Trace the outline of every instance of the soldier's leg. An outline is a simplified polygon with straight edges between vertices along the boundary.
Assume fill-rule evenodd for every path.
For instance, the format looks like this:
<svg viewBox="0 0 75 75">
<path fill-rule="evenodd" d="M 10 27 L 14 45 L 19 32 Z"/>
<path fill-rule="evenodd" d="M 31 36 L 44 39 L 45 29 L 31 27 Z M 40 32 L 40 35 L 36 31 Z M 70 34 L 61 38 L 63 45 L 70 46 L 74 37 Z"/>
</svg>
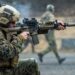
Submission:
<svg viewBox="0 0 75 75">
<path fill-rule="evenodd" d="M 61 58 L 58 53 L 56 44 L 55 40 L 54 31 L 50 30 L 46 37 L 47 40 L 49 45 L 49 50 L 51 51 L 52 50 L 56 57 L 60 65 L 65 59 L 66 58 Z"/>
<path fill-rule="evenodd" d="M 15 74 L 13 75 L 40 75 L 40 73 L 37 62 L 33 59 L 28 59 L 24 61 L 20 61 L 17 68 L 15 70 Z"/>
<path fill-rule="evenodd" d="M 57 50 L 56 43 L 53 39 L 51 42 L 49 42 L 50 47 L 53 52 L 55 55 L 57 59 L 59 64 L 61 64 L 65 59 L 66 58 L 61 58 Z"/>
<path fill-rule="evenodd" d="M 38 55 L 40 62 L 43 62 L 43 56 L 50 52 L 51 51 L 50 46 L 50 44 L 43 52 L 39 53 L 38 54 Z M 52 31 L 47 34 L 45 34 L 45 37 L 49 45 L 49 42 L 52 40 L 50 40 L 53 35 L 53 31 Z M 49 33 L 50 33 L 50 34 L 49 35 Z"/>
<path fill-rule="evenodd" d="M 50 52 L 50 47 L 47 48 L 47 49 L 40 53 L 38 53 L 38 55 L 40 62 L 43 62 L 43 58 L 46 54 Z"/>
<path fill-rule="evenodd" d="M 48 46 L 46 50 L 45 50 L 40 53 L 38 53 L 38 55 L 40 62 L 43 62 L 43 56 L 50 52 L 51 50 L 50 51 L 50 46 Z M 49 40 L 50 42 L 48 34 L 45 34 L 45 37 L 49 45 Z"/>
<path fill-rule="evenodd" d="M 46 40 L 48 41 L 49 47 L 44 51 L 42 53 L 38 53 L 39 59 L 42 63 L 43 61 L 43 56 L 50 52 L 51 51 L 53 51 L 60 65 L 65 59 L 66 58 L 60 58 L 60 57 L 57 51 L 56 43 L 54 39 L 53 32 L 54 31 L 51 31 L 50 36 L 47 34 L 45 34 Z M 53 38 L 52 39 L 52 37 L 53 37 Z"/>
</svg>

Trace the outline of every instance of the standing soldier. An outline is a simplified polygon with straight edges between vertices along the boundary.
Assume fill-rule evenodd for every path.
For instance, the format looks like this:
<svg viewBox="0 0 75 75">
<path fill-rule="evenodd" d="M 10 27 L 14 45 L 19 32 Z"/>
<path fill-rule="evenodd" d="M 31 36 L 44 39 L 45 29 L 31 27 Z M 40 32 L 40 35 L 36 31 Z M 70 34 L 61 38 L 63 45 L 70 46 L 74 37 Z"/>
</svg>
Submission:
<svg viewBox="0 0 75 75">
<path fill-rule="evenodd" d="M 8 34 L 5 30 L 5 28 L 12 28 L 16 26 L 16 24 L 15 24 L 20 18 L 20 13 L 13 7 L 9 5 L 0 5 L 0 29 L 1 27 L 0 32 L 0 75 L 38 75 L 38 73 L 39 75 L 38 68 L 36 61 L 32 59 L 27 60 L 19 63 L 18 58 L 19 60 L 19 53 L 21 53 L 23 51 L 22 46 L 22 45 L 28 38 L 29 32 L 27 32 L 25 31 L 17 35 L 15 35 L 15 33 L 8 32 Z"/>
<path fill-rule="evenodd" d="M 38 53 L 39 60 L 42 62 L 43 62 L 43 56 L 45 55 L 52 50 L 54 53 L 60 65 L 65 59 L 66 58 L 60 58 L 60 57 L 57 51 L 55 40 L 54 34 L 54 30 L 49 30 L 49 33 L 47 34 L 45 34 L 46 39 L 48 42 L 49 46 L 46 50 L 41 53 Z M 51 23 L 55 22 L 54 10 L 54 6 L 52 4 L 48 4 L 50 5 L 47 5 L 46 11 L 41 18 L 41 20 L 39 21 L 41 21 L 44 26 L 45 24 L 50 22 Z M 61 26 L 61 28 L 62 28 L 62 27 Z"/>
</svg>

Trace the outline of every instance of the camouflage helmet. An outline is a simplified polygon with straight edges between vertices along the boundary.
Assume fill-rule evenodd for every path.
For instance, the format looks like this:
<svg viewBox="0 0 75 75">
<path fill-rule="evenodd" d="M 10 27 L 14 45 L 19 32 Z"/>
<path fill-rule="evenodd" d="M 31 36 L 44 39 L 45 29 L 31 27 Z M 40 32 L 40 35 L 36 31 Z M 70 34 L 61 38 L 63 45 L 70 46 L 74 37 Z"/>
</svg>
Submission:
<svg viewBox="0 0 75 75">
<path fill-rule="evenodd" d="M 11 22 L 17 22 L 20 18 L 20 12 L 17 10 L 12 6 L 5 4 L 7 5 L 2 5 L 0 8 L 0 24 L 4 24 L 2 25 L 7 26 L 8 23 Z"/>
<path fill-rule="evenodd" d="M 54 12 L 54 5 L 50 4 L 48 4 L 46 8 L 47 11 Z"/>
</svg>

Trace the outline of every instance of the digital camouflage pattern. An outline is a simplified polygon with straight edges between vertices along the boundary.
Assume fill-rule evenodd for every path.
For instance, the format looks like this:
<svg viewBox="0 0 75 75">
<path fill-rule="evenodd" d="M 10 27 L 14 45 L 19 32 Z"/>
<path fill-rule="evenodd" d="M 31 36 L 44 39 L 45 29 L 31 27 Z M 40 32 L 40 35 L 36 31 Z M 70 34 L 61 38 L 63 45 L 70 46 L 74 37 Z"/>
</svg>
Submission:
<svg viewBox="0 0 75 75">
<path fill-rule="evenodd" d="M 39 71 L 37 62 L 36 61 L 31 59 L 26 59 L 28 60 L 20 61 L 17 66 L 18 67 L 16 67 L 13 69 L 9 69 L 3 70 L 5 69 L 1 70 L 0 71 L 0 75 L 40 75 L 40 71 Z"/>
<path fill-rule="evenodd" d="M 0 57 L 1 61 L 0 59 L 1 63 L 0 61 L 0 67 L 3 66 L 10 66 L 10 64 L 12 68 L 13 67 L 18 63 L 18 54 L 22 51 L 22 47 L 21 47 L 23 42 L 21 42 L 23 41 L 19 39 L 21 38 L 14 36 L 14 37 L 12 41 L 9 41 L 12 39 L 7 39 L 8 34 L 3 34 L 2 30 L 1 32 L 0 30 Z M 9 35 L 9 38 L 11 38 L 11 35 Z M 5 37 L 6 35 L 6 39 Z"/>
<path fill-rule="evenodd" d="M 16 68 L 16 72 L 15 75 L 40 75 L 40 70 L 39 72 L 37 61 L 36 63 L 35 59 L 28 59 L 24 61 L 19 61 L 21 62 L 17 65 L 20 65 Z"/>
<path fill-rule="evenodd" d="M 18 34 L 18 36 L 13 35 L 13 39 L 12 37 L 12 33 L 5 33 L 4 31 L 0 31 L 0 75 L 23 75 L 21 74 L 26 75 L 39 75 L 38 67 L 37 62 L 34 61 L 36 60 L 28 60 L 21 62 L 18 61 L 19 57 L 20 56 L 18 56 L 20 52 L 21 54 L 22 50 L 23 52 L 22 45 L 25 41 L 21 39 L 21 38 Z"/>
</svg>

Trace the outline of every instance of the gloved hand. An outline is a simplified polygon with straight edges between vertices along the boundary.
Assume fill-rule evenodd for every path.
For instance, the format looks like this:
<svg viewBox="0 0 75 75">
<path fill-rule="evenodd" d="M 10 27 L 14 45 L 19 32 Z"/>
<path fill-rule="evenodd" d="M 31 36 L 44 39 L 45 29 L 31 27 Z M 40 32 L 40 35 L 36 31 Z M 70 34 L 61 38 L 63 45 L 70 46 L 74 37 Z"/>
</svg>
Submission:
<svg viewBox="0 0 75 75">
<path fill-rule="evenodd" d="M 58 20 L 57 22 L 58 26 L 57 25 L 57 30 L 64 30 L 65 29 L 65 25 L 63 21 Z"/>
<path fill-rule="evenodd" d="M 56 20 L 54 23 L 54 28 L 58 30 L 64 30 L 65 29 L 65 25 L 63 21 L 59 20 Z"/>
</svg>

